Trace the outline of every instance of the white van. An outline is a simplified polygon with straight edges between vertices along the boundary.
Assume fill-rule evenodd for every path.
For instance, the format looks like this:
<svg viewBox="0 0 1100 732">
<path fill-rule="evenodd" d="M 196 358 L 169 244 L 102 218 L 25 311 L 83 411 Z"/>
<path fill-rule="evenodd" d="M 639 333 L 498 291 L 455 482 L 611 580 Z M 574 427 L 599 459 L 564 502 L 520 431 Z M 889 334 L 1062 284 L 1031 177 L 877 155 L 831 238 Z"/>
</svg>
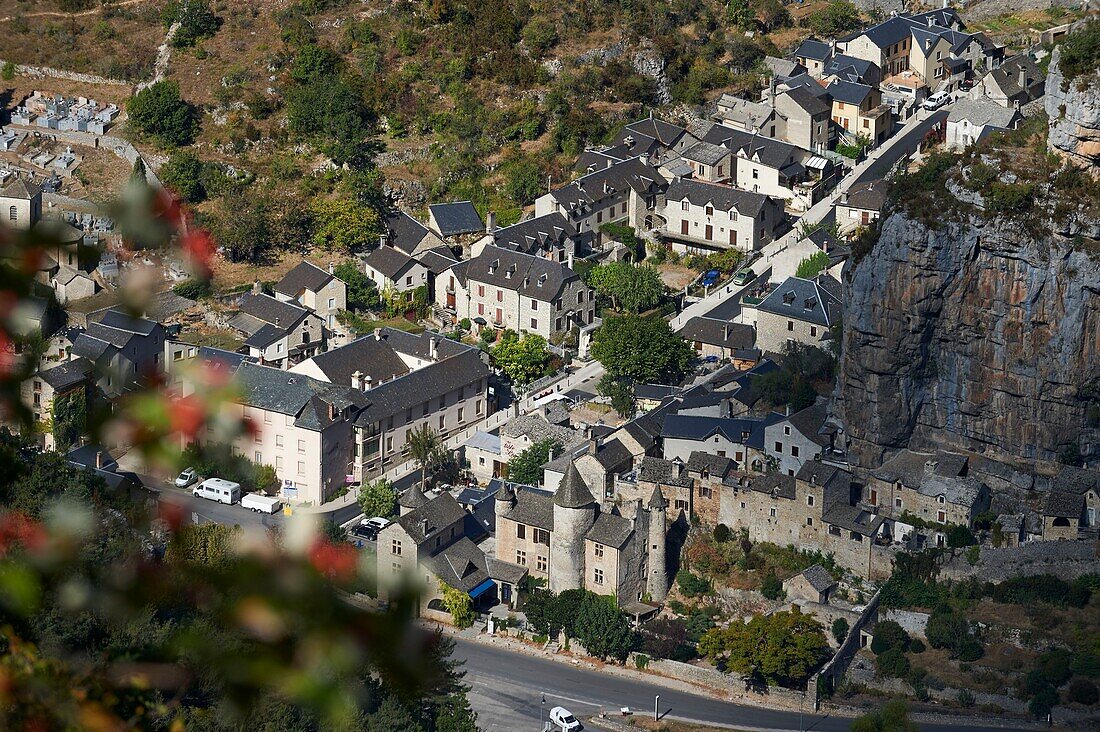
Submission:
<svg viewBox="0 0 1100 732">
<path fill-rule="evenodd" d="M 241 498 L 241 488 L 238 483 L 218 478 L 209 478 L 193 489 L 193 495 L 202 498 L 230 505 L 239 502 Z"/>
<path fill-rule="evenodd" d="M 247 493 L 241 500 L 241 507 L 256 512 L 268 514 L 273 514 L 282 507 L 282 503 L 278 498 L 270 497 L 257 493 Z"/>
</svg>

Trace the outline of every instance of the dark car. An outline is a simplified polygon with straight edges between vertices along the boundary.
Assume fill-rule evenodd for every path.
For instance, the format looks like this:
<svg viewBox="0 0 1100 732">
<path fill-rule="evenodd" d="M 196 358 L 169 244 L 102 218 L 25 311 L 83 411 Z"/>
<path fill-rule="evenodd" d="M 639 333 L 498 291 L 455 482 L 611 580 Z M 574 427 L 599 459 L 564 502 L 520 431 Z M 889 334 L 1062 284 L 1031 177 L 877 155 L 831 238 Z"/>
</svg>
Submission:
<svg viewBox="0 0 1100 732">
<path fill-rule="evenodd" d="M 744 286 L 756 278 L 755 272 L 749 268 L 745 268 L 736 272 L 733 278 L 733 284 L 737 286 Z"/>
</svg>

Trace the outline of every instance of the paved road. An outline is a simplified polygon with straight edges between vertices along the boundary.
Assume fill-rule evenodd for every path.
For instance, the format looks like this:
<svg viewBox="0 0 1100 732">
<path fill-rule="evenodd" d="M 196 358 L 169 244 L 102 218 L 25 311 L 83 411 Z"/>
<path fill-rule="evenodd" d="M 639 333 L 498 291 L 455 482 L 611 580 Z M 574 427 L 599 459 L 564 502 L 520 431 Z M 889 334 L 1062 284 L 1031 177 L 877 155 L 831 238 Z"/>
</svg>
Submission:
<svg viewBox="0 0 1100 732">
<path fill-rule="evenodd" d="M 936 111 L 903 133 L 895 144 L 884 150 L 881 156 L 874 159 L 868 167 L 859 173 L 851 185 L 883 179 L 902 157 L 915 151 L 920 142 L 931 128 L 939 122 L 946 119 L 949 112 L 947 107 Z"/>
<path fill-rule="evenodd" d="M 152 476 L 138 474 L 144 485 L 149 489 L 158 493 L 158 502 L 174 504 L 183 508 L 187 516 L 200 523 L 211 522 L 228 525 L 233 525 L 267 527 L 281 524 L 284 519 L 282 514 L 265 515 L 243 508 L 239 505 L 227 505 L 196 497 L 191 492 L 191 488 L 181 489 L 169 483 Z"/>
<path fill-rule="evenodd" d="M 557 661 L 515 653 L 505 649 L 465 639 L 457 638 L 454 656 L 464 661 L 471 704 L 479 716 L 478 727 L 489 732 L 539 730 L 540 711 L 560 705 L 583 717 L 594 715 L 602 709 L 614 711 L 626 705 L 639 714 L 652 714 L 655 696 L 660 695 L 660 715 L 698 721 L 771 730 L 812 730 L 824 732 L 838 732 L 849 729 L 850 719 L 806 712 L 801 715 L 796 711 L 778 711 L 727 702 L 614 675 L 575 667 Z M 943 732 L 954 729 L 964 729 L 973 732 L 1004 732 L 1005 728 L 952 726 L 920 723 L 921 732 Z M 545 707 L 539 707 L 542 693 L 546 698 Z"/>
</svg>

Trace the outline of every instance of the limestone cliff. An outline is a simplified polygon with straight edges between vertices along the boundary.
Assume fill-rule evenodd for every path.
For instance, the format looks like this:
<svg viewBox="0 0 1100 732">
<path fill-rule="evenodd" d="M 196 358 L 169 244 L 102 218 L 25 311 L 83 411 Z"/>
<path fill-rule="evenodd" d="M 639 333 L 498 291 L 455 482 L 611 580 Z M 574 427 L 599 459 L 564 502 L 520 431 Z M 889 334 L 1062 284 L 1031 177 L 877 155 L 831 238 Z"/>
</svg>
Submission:
<svg viewBox="0 0 1100 732">
<path fill-rule="evenodd" d="M 1045 109 L 1051 124 L 1048 139 L 1052 151 L 1079 166 L 1091 170 L 1094 175 L 1100 174 L 1100 69 L 1073 79 L 1066 79 L 1060 68 L 1061 47 L 1056 47 L 1053 52 L 1045 88 Z"/>
<path fill-rule="evenodd" d="M 1060 451 L 1074 443 L 1085 453 L 1097 450 L 1096 410 L 1100 393 L 1100 259 L 1096 247 L 1100 222 L 1073 217 L 1035 227 L 973 211 L 926 223 L 900 209 L 886 215 L 876 242 L 847 277 L 842 363 L 837 388 L 837 410 L 850 437 L 853 463 L 864 466 L 877 466 L 885 452 L 904 447 L 966 449 L 1025 468 L 1056 459 Z"/>
</svg>

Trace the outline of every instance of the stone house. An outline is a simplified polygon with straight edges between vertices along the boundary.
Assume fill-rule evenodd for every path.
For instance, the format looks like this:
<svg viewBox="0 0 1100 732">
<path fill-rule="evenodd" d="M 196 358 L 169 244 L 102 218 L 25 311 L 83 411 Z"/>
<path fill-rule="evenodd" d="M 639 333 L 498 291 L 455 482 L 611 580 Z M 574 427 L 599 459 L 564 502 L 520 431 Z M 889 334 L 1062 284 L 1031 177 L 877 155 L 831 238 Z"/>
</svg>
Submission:
<svg viewBox="0 0 1100 732">
<path fill-rule="evenodd" d="M 274 287 L 276 299 L 283 302 L 294 302 L 317 314 L 329 330 L 335 329 L 337 323 L 336 319 L 338 312 L 347 309 L 346 284 L 334 275 L 332 264 L 325 270 L 309 262 L 303 261 L 290 270 Z"/>
<path fill-rule="evenodd" d="M 681 159 L 688 163 L 692 171 L 693 178 L 705 182 L 716 183 L 725 182 L 733 176 L 732 155 L 730 150 L 722 146 L 701 141 L 682 151 L 680 155 Z"/>
<path fill-rule="evenodd" d="M 836 206 L 836 219 L 842 234 L 849 234 L 860 228 L 869 226 L 879 219 L 886 200 L 888 184 L 882 180 L 875 180 L 856 184 L 842 194 Z"/>
<path fill-rule="evenodd" d="M 590 491 L 602 499 L 614 497 L 615 477 L 633 469 L 634 457 L 629 449 L 620 439 L 612 438 L 600 444 L 593 440 L 588 443 L 589 449 L 573 458 L 572 464 L 582 477 Z"/>
<path fill-rule="evenodd" d="M 129 373 L 121 374 L 128 383 L 135 383 L 142 379 L 153 378 L 160 374 L 163 364 L 166 329 L 159 323 L 141 318 L 136 318 L 117 310 L 108 310 L 97 314 L 98 320 L 89 321 L 84 332 L 77 337 L 73 344 L 73 353 L 78 356 L 84 356 L 98 363 L 96 351 L 103 352 L 99 344 L 107 344 L 121 355 L 130 369 Z"/>
<path fill-rule="evenodd" d="M 615 477 L 614 486 L 615 499 L 624 503 L 639 500 L 648 500 L 653 494 L 655 488 L 660 491 L 667 505 L 666 513 L 669 521 L 674 522 L 683 516 L 689 518 L 693 515 L 693 495 L 694 481 L 688 474 L 683 463 L 645 455 L 636 468 Z"/>
<path fill-rule="evenodd" d="M 42 205 L 42 192 L 41 187 L 18 176 L 0 191 L 0 211 L 6 211 L 3 220 L 7 226 L 19 230 L 29 231 L 41 219 Z"/>
<path fill-rule="evenodd" d="M 570 465 L 553 496 L 534 491 L 516 491 L 506 482 L 496 497 L 496 557 L 527 568 L 533 577 L 547 579 L 550 591 L 582 589 L 616 598 L 620 605 L 640 601 L 646 594 L 659 602 L 666 596 L 668 583 L 665 555 L 666 524 L 664 502 L 659 491 L 655 492 L 647 505 L 637 500 L 621 507 L 605 508 L 592 495 L 576 467 Z"/>
<path fill-rule="evenodd" d="M 669 185 L 664 195 L 658 198 L 657 212 L 665 221 L 662 234 L 666 240 L 671 240 L 673 249 L 685 252 L 703 252 L 731 248 L 747 252 L 756 251 L 786 230 L 787 220 L 781 199 L 726 186 L 687 179 L 677 179 Z"/>
<path fill-rule="evenodd" d="M 1017 109 L 1042 96 L 1045 91 L 1045 76 L 1029 54 L 1023 53 L 1007 59 L 998 67 L 992 69 L 982 77 L 969 95 L 976 99 L 985 98 L 1002 107 Z"/>
<path fill-rule="evenodd" d="M 885 515 L 900 519 L 907 514 L 934 524 L 953 524 L 971 527 L 975 516 L 988 508 L 990 499 L 989 490 L 979 479 L 969 475 L 969 461 L 966 455 L 946 452 L 924 453 L 904 449 L 878 468 L 870 471 L 863 498 L 868 504 L 878 507 Z"/>
<path fill-rule="evenodd" d="M 428 287 L 428 269 L 418 260 L 391 246 L 379 246 L 361 259 L 364 272 L 380 292 L 391 290 L 402 293 L 412 291 L 419 287 Z"/>
<path fill-rule="evenodd" d="M 755 346 L 755 329 L 750 326 L 703 316 L 697 316 L 688 321 L 680 332 L 681 336 L 692 345 L 697 354 L 702 357 L 714 356 L 720 359 L 731 359 L 738 353 Z"/>
<path fill-rule="evenodd" d="M 828 604 L 831 596 L 837 586 L 837 582 L 833 578 L 820 564 L 816 564 L 794 575 L 783 582 L 783 588 L 787 595 L 787 600 L 801 600 L 819 604 Z"/>
<path fill-rule="evenodd" d="M 782 139 L 796 146 L 819 153 L 831 148 L 834 137 L 830 123 L 831 104 L 821 96 L 813 94 L 806 87 L 795 86 L 775 95 L 775 109 L 786 121 L 786 128 Z"/>
<path fill-rule="evenodd" d="M 1051 490 L 1044 500 L 1041 512 L 1042 517 L 1043 539 L 1047 541 L 1076 540 L 1079 534 L 1079 530 L 1084 526 L 1085 500 L 1083 495 L 1067 491 Z"/>
<path fill-rule="evenodd" d="M 388 245 L 398 249 L 406 254 L 414 257 L 426 252 L 447 247 L 442 238 L 408 214 L 401 210 L 387 217 L 385 224 L 385 231 L 382 235 L 380 245 Z"/>
<path fill-rule="evenodd" d="M 770 86 L 763 101 L 755 102 L 728 94 L 722 94 L 717 101 L 714 119 L 725 126 L 745 132 L 763 135 L 771 138 L 786 139 L 787 119 L 775 109 L 774 96 L 768 96 L 769 92 L 774 93 L 774 87 Z"/>
<path fill-rule="evenodd" d="M 763 417 L 717 417 L 671 414 L 666 417 L 662 426 L 663 458 L 688 462 L 692 453 L 698 451 L 707 452 L 733 460 L 740 470 L 763 472 L 767 464 L 764 448 L 765 427 L 782 419 L 782 415 L 773 413 Z"/>
<path fill-rule="evenodd" d="M 540 257 L 559 263 L 571 264 L 576 253 L 577 237 L 576 228 L 560 213 L 555 212 L 522 221 L 513 225 L 496 229 L 490 223 L 490 232 L 483 240 L 473 246 L 472 255 L 477 257 L 487 245 Z"/>
<path fill-rule="evenodd" d="M 533 412 L 510 420 L 500 428 L 500 460 L 506 464 L 533 445 L 544 440 L 550 440 L 557 444 L 562 451 L 570 451 L 585 441 L 584 434 L 566 426 L 550 423 L 541 412 Z"/>
<path fill-rule="evenodd" d="M 820 275 L 812 280 L 795 277 L 790 277 L 772 291 L 755 306 L 756 345 L 764 352 L 782 353 L 788 342 L 796 342 L 827 349 L 831 334 L 831 329 L 840 313 L 841 303 L 839 296 L 842 288 L 830 275 Z"/>
<path fill-rule="evenodd" d="M 482 484 L 501 477 L 506 473 L 506 464 L 502 459 L 502 436 L 478 430 L 469 438 L 462 445 L 467 470 Z"/>
<path fill-rule="evenodd" d="M 991 100 L 984 99 L 961 99 L 955 102 L 948 116 L 946 132 L 945 145 L 948 149 L 961 150 L 974 144 L 992 132 L 999 132 L 1015 129 L 1023 119 L 1019 111 L 1013 107 L 1005 107 Z"/>
<path fill-rule="evenodd" d="M 819 397 L 814 404 L 764 428 L 764 451 L 778 472 L 793 476 L 801 469 L 802 465 L 810 461 L 819 460 L 826 451 L 832 448 L 836 430 L 827 423 L 827 400 Z"/>
<path fill-rule="evenodd" d="M 440 204 L 429 204 L 429 216 L 428 227 L 446 242 L 453 246 L 462 242 L 464 238 L 482 234 L 485 230 L 485 226 L 471 201 L 460 201 Z"/>
<path fill-rule="evenodd" d="M 822 80 L 829 81 L 835 79 L 873 86 L 877 86 L 881 80 L 881 69 L 871 61 L 843 54 L 837 54 L 831 58 L 825 67 Z"/>
<path fill-rule="evenodd" d="M 244 344 L 248 349 L 248 354 L 263 364 L 287 368 L 324 350 L 326 342 L 325 326 L 322 316 L 294 302 L 280 300 L 267 294 L 252 292 L 241 297 L 238 313 L 229 320 L 229 326 L 247 336 Z"/>
<path fill-rule="evenodd" d="M 538 257 L 487 245 L 478 257 L 455 264 L 436 279 L 435 288 L 436 302 L 458 319 L 469 318 L 479 330 L 486 327 L 534 333 L 549 339 L 552 334 L 570 330 L 574 327 L 592 325 L 595 319 L 594 292 L 567 266 Z"/>
<path fill-rule="evenodd" d="M 803 41 L 792 54 L 793 60 L 806 69 L 810 76 L 820 79 L 823 75 L 824 68 L 836 50 L 832 44 L 810 37 Z"/>
<path fill-rule="evenodd" d="M 23 379 L 20 383 L 20 396 L 22 404 L 27 408 L 36 424 L 41 424 L 52 420 L 55 400 L 62 398 L 74 398 L 86 404 L 89 397 L 88 390 L 90 385 L 94 380 L 93 370 L 95 365 L 87 359 L 78 357 L 41 369 L 29 378 Z M 35 433 L 42 448 L 48 450 L 53 450 L 57 448 L 51 430 Z"/>
<path fill-rule="evenodd" d="M 652 227 L 645 226 L 645 218 L 655 207 L 658 195 L 667 187 L 667 182 L 657 169 L 637 158 L 630 158 L 616 162 L 609 161 L 606 166 L 594 170 L 561 187 L 539 197 L 535 202 L 535 216 L 539 217 L 554 213 L 560 213 L 577 230 L 577 245 L 600 250 L 611 239 L 599 230 L 604 224 L 623 223 L 636 229 Z"/>
<path fill-rule="evenodd" d="M 625 125 L 603 153 L 613 159 L 624 160 L 634 157 L 641 157 L 648 160 L 663 153 L 680 153 L 699 140 L 684 128 L 651 116 Z"/>
</svg>

